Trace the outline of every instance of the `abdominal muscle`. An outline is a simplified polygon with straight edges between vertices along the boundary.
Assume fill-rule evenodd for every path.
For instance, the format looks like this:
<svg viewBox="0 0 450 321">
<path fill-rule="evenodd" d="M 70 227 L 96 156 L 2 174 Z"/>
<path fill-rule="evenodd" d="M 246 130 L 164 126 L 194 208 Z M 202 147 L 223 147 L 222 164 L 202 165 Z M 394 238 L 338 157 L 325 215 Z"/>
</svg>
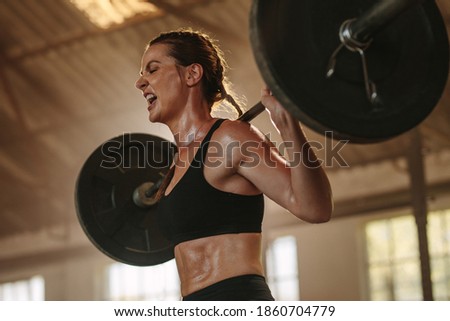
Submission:
<svg viewBox="0 0 450 321">
<path fill-rule="evenodd" d="M 239 234 L 228 234 L 212 236 L 185 242 L 178 244 L 175 248 L 175 257 L 178 271 L 181 283 L 181 293 L 183 297 L 218 282 L 232 277 L 249 274 L 263 275 L 263 270 L 261 262 L 261 234 L 257 233 L 241 233 Z"/>
</svg>

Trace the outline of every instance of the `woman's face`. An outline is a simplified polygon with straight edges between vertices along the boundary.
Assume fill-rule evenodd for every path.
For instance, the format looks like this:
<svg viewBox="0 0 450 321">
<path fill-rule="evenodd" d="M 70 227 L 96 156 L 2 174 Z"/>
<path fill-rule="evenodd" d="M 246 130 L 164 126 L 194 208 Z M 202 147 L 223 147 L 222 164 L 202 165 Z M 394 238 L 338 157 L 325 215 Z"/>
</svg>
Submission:
<svg viewBox="0 0 450 321">
<path fill-rule="evenodd" d="M 185 68 L 176 64 L 175 59 L 168 55 L 169 49 L 168 45 L 164 44 L 154 44 L 145 51 L 142 58 L 140 76 L 134 85 L 141 90 L 147 102 L 149 114 L 149 118 L 151 122 L 158 122 L 167 123 L 181 111 L 185 105 L 186 99 L 185 93 L 187 88 L 184 75 L 185 73 Z"/>
</svg>

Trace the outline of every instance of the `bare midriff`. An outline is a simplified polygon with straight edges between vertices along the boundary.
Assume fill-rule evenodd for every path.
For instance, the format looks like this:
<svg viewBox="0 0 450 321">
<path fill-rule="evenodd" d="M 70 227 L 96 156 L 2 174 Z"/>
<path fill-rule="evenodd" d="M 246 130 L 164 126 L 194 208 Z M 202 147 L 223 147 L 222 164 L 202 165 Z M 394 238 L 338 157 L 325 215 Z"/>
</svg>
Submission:
<svg viewBox="0 0 450 321">
<path fill-rule="evenodd" d="M 257 233 L 241 233 L 239 234 L 228 234 L 212 236 L 185 242 L 178 244 L 175 248 L 175 257 L 181 284 L 181 294 L 183 297 L 220 281 L 230 278 L 242 275 L 251 274 L 263 275 L 263 268 L 261 262 L 261 234 Z"/>
</svg>

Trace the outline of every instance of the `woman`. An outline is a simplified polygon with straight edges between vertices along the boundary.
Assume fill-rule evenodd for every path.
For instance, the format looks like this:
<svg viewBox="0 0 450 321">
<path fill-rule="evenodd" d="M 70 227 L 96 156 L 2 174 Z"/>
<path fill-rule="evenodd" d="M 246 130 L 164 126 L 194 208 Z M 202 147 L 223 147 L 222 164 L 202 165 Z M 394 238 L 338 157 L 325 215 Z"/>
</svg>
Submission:
<svg viewBox="0 0 450 321">
<path fill-rule="evenodd" d="M 140 77 L 135 84 L 147 100 L 150 121 L 167 124 L 173 134 L 178 148 L 171 171 L 159 192 L 158 211 L 162 226 L 175 245 L 175 258 L 181 283 L 181 293 L 184 300 L 274 300 L 265 281 L 261 258 L 261 225 L 264 207 L 263 194 L 270 198 L 304 221 L 316 223 L 329 221 L 332 210 L 332 198 L 328 180 L 306 139 L 298 123 L 279 103 L 265 87 L 262 91 L 261 99 L 285 142 L 293 142 L 284 159 L 258 130 L 246 122 L 215 119 L 210 115 L 214 103 L 226 101 L 232 105 L 241 113 L 236 101 L 227 92 L 224 74 L 226 66 L 220 50 L 207 35 L 189 30 L 179 30 L 161 34 L 150 42 L 142 56 Z M 298 155 L 308 155 L 298 163 Z M 289 161 L 296 164 L 290 167 Z"/>
</svg>

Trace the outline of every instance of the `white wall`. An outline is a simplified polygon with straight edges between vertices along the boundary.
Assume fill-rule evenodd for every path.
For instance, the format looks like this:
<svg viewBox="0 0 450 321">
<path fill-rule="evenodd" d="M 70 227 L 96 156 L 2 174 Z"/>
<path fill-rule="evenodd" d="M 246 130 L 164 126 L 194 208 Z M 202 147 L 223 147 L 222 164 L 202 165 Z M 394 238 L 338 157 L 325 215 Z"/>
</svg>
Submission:
<svg viewBox="0 0 450 321">
<path fill-rule="evenodd" d="M 69 229 L 63 228 L 56 233 L 48 231 L 25 234 L 6 239 L 0 240 L 0 284 L 29 278 L 36 275 L 44 276 L 45 284 L 46 300 L 102 300 L 103 282 L 105 267 L 113 261 L 101 253 L 89 242 L 79 226 L 73 226 Z"/>
<path fill-rule="evenodd" d="M 361 264 L 364 252 L 360 243 L 361 218 L 352 217 L 333 220 L 325 224 L 307 224 L 301 223 L 296 226 L 292 226 L 285 228 L 279 228 L 269 233 L 269 241 L 283 235 L 292 235 L 296 237 L 298 248 L 298 256 L 300 299 L 304 301 L 317 300 L 365 300 L 363 286 L 364 279 L 361 274 Z"/>
</svg>

